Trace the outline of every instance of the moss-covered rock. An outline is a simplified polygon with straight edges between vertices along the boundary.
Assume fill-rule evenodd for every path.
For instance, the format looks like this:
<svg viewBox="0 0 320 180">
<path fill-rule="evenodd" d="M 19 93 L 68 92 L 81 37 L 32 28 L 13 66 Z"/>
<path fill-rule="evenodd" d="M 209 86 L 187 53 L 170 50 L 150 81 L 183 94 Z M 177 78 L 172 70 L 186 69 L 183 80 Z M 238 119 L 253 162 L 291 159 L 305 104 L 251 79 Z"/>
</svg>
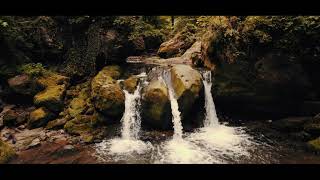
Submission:
<svg viewBox="0 0 320 180">
<path fill-rule="evenodd" d="M 106 67 L 95 76 L 92 81 L 91 86 L 91 93 L 92 101 L 96 109 L 100 112 L 107 116 L 118 118 L 120 121 L 120 117 L 124 111 L 124 105 L 125 97 L 123 92 L 120 87 L 120 86 L 114 78 L 115 78 L 119 75 L 118 71 L 109 71 L 110 68 L 113 69 L 117 69 L 119 68 L 112 67 Z"/>
<path fill-rule="evenodd" d="M 45 126 L 48 122 L 54 118 L 54 113 L 53 115 L 50 111 L 43 107 L 41 107 L 31 112 L 30 115 L 28 123 L 28 128 L 32 129 L 35 128 Z"/>
<path fill-rule="evenodd" d="M 4 164 L 6 163 L 16 155 L 16 154 L 13 148 L 1 140 L 0 141 L 0 164 Z"/>
<path fill-rule="evenodd" d="M 111 66 L 107 66 L 102 69 L 99 73 L 103 74 L 105 76 L 109 76 L 113 78 L 114 79 L 119 79 L 122 73 L 121 67 L 117 65 L 109 65 Z"/>
<path fill-rule="evenodd" d="M 64 85 L 54 85 L 56 86 L 52 86 L 48 87 L 43 91 L 34 96 L 34 104 L 37 106 L 43 106 L 54 112 L 58 112 L 62 110 L 64 106 L 64 102 L 63 102 L 66 89 L 66 86 Z"/>
<path fill-rule="evenodd" d="M 80 135 L 82 139 L 85 142 L 89 143 L 93 142 L 93 140 L 100 138 L 101 138 L 100 133 L 101 129 L 99 126 L 100 122 L 98 116 L 94 115 L 80 115 L 75 118 L 69 121 L 64 125 L 64 129 L 70 134 L 75 135 Z"/>
<path fill-rule="evenodd" d="M 319 138 L 309 141 L 308 140 L 308 145 L 311 149 L 315 151 L 320 152 L 320 136 Z"/>
<path fill-rule="evenodd" d="M 137 87 L 137 86 L 139 82 L 139 78 L 135 77 L 136 76 L 132 76 L 130 77 L 124 81 L 123 82 L 123 88 L 129 92 L 129 93 L 133 93 Z"/>
<path fill-rule="evenodd" d="M 149 83 L 147 87 L 143 90 L 142 99 L 142 124 L 152 128 L 161 129 L 167 129 L 171 127 L 171 111 L 168 91 L 167 87 L 164 81 L 162 80 L 155 79 Z"/>
</svg>

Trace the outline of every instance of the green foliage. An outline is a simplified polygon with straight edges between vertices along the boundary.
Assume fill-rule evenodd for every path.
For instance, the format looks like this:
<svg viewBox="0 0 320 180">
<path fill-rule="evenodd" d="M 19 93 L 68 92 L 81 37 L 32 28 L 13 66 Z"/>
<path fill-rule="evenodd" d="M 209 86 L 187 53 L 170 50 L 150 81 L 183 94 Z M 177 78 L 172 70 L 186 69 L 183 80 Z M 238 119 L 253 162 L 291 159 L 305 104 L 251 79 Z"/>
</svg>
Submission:
<svg viewBox="0 0 320 180">
<path fill-rule="evenodd" d="M 158 38 L 163 39 L 165 35 L 163 31 L 163 27 L 161 22 L 162 22 L 158 16 L 146 16 L 142 17 L 138 16 L 119 16 L 114 20 L 113 25 L 118 29 L 122 31 L 122 33 L 128 34 L 128 39 L 130 40 L 134 40 L 140 37 L 143 37 L 144 39 L 149 38 Z"/>
<path fill-rule="evenodd" d="M 33 76 L 39 76 L 43 75 L 46 71 L 42 64 L 40 63 L 28 63 L 30 64 L 25 64 L 19 67 L 18 70 L 19 72 L 27 74 Z"/>
</svg>

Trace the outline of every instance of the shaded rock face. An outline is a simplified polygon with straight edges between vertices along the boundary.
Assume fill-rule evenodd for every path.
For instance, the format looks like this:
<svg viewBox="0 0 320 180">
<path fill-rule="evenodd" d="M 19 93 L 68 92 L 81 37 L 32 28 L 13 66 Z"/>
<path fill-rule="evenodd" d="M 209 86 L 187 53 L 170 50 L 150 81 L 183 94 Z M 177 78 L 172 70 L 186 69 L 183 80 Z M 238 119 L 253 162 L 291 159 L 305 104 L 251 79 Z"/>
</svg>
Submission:
<svg viewBox="0 0 320 180">
<path fill-rule="evenodd" d="M 171 79 L 174 91 L 179 105 L 179 109 L 181 113 L 182 117 L 182 122 L 184 126 L 200 126 L 202 121 L 196 118 L 202 117 L 201 115 L 203 110 L 204 104 L 204 92 L 201 74 L 196 70 L 187 65 L 174 65 L 171 70 Z"/>
<path fill-rule="evenodd" d="M 272 123 L 272 126 L 276 129 L 280 131 L 287 132 L 298 132 L 303 130 L 304 129 L 304 125 L 312 120 L 312 117 L 292 117 L 288 118 L 277 120 Z"/>
<path fill-rule="evenodd" d="M 110 67 L 106 67 L 97 74 L 93 79 L 91 85 L 91 91 L 92 101 L 96 110 L 105 115 L 120 120 L 122 113 L 123 115 L 124 109 L 124 105 L 125 97 L 123 92 L 120 87 L 120 86 L 114 78 L 119 78 L 118 74 L 114 72 L 118 72 L 119 71 L 111 72 L 109 71 Z"/>
<path fill-rule="evenodd" d="M 30 113 L 30 117 L 28 122 L 28 126 L 30 129 L 45 126 L 48 122 L 54 118 L 54 114 L 53 114 L 45 108 L 43 107 L 42 107 L 35 110 Z"/>
<path fill-rule="evenodd" d="M 212 89 L 217 107 L 226 112 L 237 116 L 249 118 L 279 118 L 291 115 L 298 115 L 300 105 L 305 97 L 306 98 L 310 85 L 306 76 L 299 65 L 300 64 L 295 63 L 287 56 L 281 56 L 274 54 L 265 57 L 253 64 L 249 61 L 239 60 L 233 63 L 222 62 L 214 68 L 214 81 Z M 250 112 L 249 116 L 247 112 Z"/>
<path fill-rule="evenodd" d="M 8 79 L 8 84 L 11 89 L 16 93 L 24 95 L 28 95 L 32 96 L 36 94 L 39 90 L 39 89 L 33 80 L 29 75 L 23 74 L 21 75 L 19 75 L 12 78 Z"/>
<path fill-rule="evenodd" d="M 158 55 L 163 58 L 168 58 L 176 56 L 180 54 L 181 56 L 189 47 L 193 46 L 192 45 L 195 41 L 195 39 L 191 38 L 192 39 L 187 39 L 190 38 L 182 33 L 178 33 L 171 39 L 161 44 L 158 51 Z"/>
<path fill-rule="evenodd" d="M 172 128 L 171 115 L 171 110 L 169 96 L 167 87 L 164 81 L 155 78 L 154 80 L 153 80 L 144 88 L 142 96 L 142 125 L 158 129 L 168 129 Z"/>
</svg>

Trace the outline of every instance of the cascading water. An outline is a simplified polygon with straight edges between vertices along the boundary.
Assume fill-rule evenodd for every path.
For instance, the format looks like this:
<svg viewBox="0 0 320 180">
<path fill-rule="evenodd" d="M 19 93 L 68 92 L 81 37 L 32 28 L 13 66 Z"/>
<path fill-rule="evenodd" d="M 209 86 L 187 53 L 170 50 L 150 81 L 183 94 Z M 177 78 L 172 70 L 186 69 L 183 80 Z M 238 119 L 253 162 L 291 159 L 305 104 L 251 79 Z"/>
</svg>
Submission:
<svg viewBox="0 0 320 180">
<path fill-rule="evenodd" d="M 211 75 L 211 71 L 205 71 L 203 74 L 203 80 L 205 95 L 205 107 L 206 113 L 204 121 L 204 126 L 207 127 L 212 127 L 219 124 L 219 120 L 218 120 L 213 99 L 211 91 L 212 84 Z"/>
<path fill-rule="evenodd" d="M 163 79 L 167 85 L 172 113 L 172 120 L 173 124 L 174 132 L 173 138 L 160 145 L 158 148 L 158 152 L 157 157 L 155 161 L 157 163 L 207 163 L 211 162 L 209 154 L 205 151 L 203 151 L 198 147 L 183 138 L 183 128 L 177 99 L 176 99 L 174 90 L 172 86 L 171 75 L 169 71 L 164 71 L 163 75 Z"/>
<path fill-rule="evenodd" d="M 132 153 L 142 154 L 143 153 L 152 147 L 150 143 L 139 140 L 139 134 L 141 126 L 140 107 L 140 100 L 141 96 L 140 93 L 141 87 L 139 83 L 137 87 L 133 94 L 125 90 L 123 90 L 125 94 L 125 111 L 121 120 L 122 125 L 121 132 L 121 137 L 112 139 L 108 141 L 104 141 L 97 145 L 99 153 L 103 154 L 108 153 L 106 154 L 128 155 L 132 155 Z"/>
<path fill-rule="evenodd" d="M 173 138 L 182 138 L 183 133 L 183 129 L 181 121 L 181 119 L 178 102 L 177 101 L 173 87 L 172 88 L 171 76 L 169 71 L 164 71 L 164 75 L 165 83 L 167 84 L 169 96 L 172 113 L 172 120 L 174 128 L 174 134 Z"/>
<path fill-rule="evenodd" d="M 242 128 L 238 127 L 231 127 L 224 124 L 219 123 L 211 91 L 212 84 L 211 75 L 211 71 L 205 71 L 202 73 L 205 95 L 205 112 L 204 127 L 200 128 L 195 132 L 190 134 L 186 139 L 209 151 L 212 157 L 213 162 L 223 163 L 232 159 L 236 159 L 240 156 L 248 156 L 249 154 L 247 150 L 252 144 L 251 138 Z"/>
</svg>

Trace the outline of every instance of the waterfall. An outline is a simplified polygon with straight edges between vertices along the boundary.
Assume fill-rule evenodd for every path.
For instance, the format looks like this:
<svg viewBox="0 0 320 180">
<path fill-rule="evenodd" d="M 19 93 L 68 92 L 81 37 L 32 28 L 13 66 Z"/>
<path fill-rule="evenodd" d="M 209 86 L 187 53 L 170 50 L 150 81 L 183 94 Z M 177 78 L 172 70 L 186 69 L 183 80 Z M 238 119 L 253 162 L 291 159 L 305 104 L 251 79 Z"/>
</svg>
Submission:
<svg viewBox="0 0 320 180">
<path fill-rule="evenodd" d="M 125 111 L 123 116 L 121 120 L 122 124 L 122 128 L 121 133 L 123 139 L 138 139 L 138 134 L 140 130 L 141 124 L 141 120 L 139 108 L 140 106 L 140 85 L 138 85 L 136 90 L 135 90 L 133 94 L 130 94 L 127 90 L 123 90 L 125 94 Z"/>
<path fill-rule="evenodd" d="M 140 82 L 136 89 L 133 93 L 129 93 L 128 91 L 124 90 L 123 91 L 125 95 L 125 111 L 122 117 L 121 122 L 121 137 L 115 138 L 110 140 L 106 140 L 99 144 L 97 144 L 98 154 L 122 155 L 113 158 L 116 160 L 121 160 L 130 158 L 134 153 L 138 154 L 142 154 L 149 150 L 153 148 L 150 142 L 144 142 L 139 139 L 139 134 L 141 127 L 140 104 L 141 106 L 141 94 L 140 96 L 141 87 Z M 142 79 L 143 74 L 138 76 Z"/>
<path fill-rule="evenodd" d="M 164 78 L 168 88 L 169 98 L 171 106 L 172 114 L 172 120 L 174 128 L 174 134 L 173 138 L 182 138 L 183 130 L 182 124 L 181 122 L 181 118 L 180 114 L 179 107 L 176 97 L 175 96 L 174 88 L 173 90 L 171 79 L 171 75 L 169 71 L 164 71 Z"/>
<path fill-rule="evenodd" d="M 215 108 L 215 106 L 212 95 L 211 90 L 212 84 L 211 75 L 211 71 L 206 71 L 201 75 L 203 76 L 203 80 L 205 95 L 205 110 L 206 110 L 204 122 L 204 127 L 212 127 L 219 124 Z"/>
</svg>

